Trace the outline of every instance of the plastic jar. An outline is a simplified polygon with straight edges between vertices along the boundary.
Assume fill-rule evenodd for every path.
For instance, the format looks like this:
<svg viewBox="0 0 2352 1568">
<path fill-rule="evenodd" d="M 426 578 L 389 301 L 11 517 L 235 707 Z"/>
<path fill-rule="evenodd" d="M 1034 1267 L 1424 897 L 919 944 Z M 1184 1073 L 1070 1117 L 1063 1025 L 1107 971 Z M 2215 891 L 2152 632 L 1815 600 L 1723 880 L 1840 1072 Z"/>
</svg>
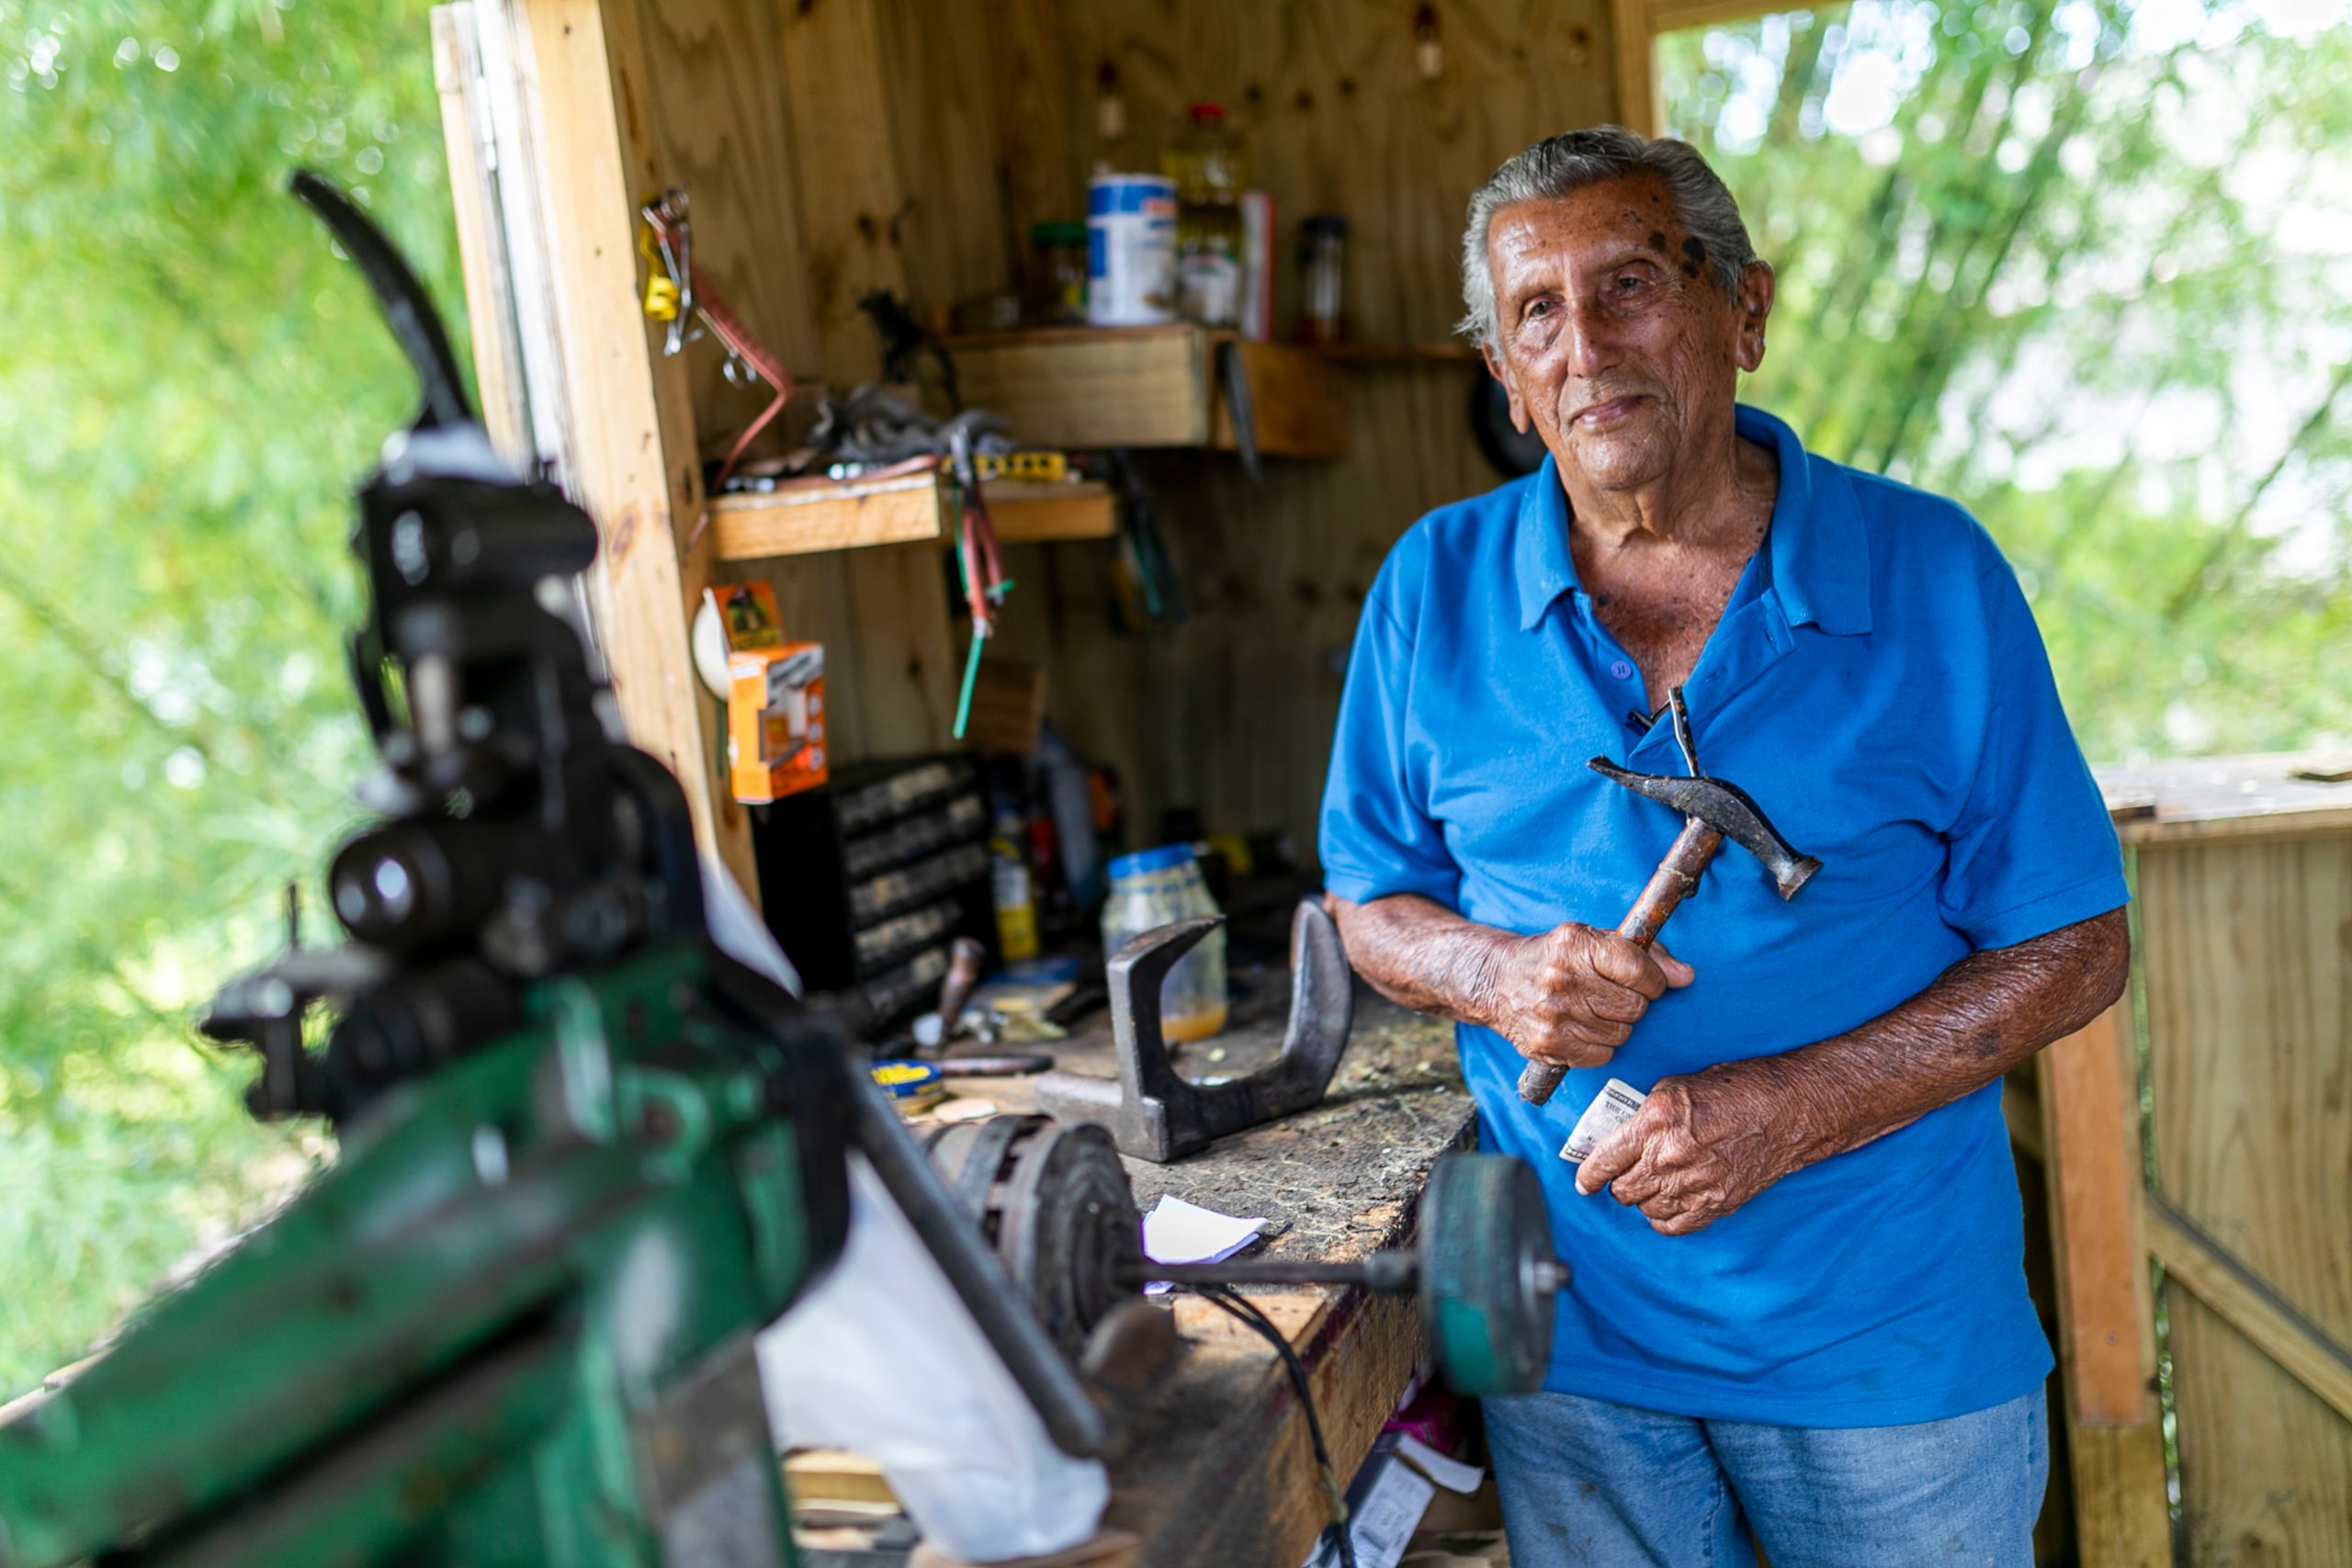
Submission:
<svg viewBox="0 0 2352 1568">
<path fill-rule="evenodd" d="M 1177 843 L 1119 857 L 1109 863 L 1110 889 L 1101 921 L 1106 959 L 1135 936 L 1188 918 L 1216 915 L 1220 912 L 1202 878 L 1190 846 Z M 1204 1039 L 1223 1030 L 1227 1019 L 1226 931 L 1221 925 L 1182 959 L 1162 984 L 1162 1033 L 1174 1043 Z"/>
<path fill-rule="evenodd" d="M 1050 326 L 1086 324 L 1090 233 L 1083 222 L 1049 221 L 1034 224 L 1031 231 L 1032 267 L 1026 324 Z"/>
<path fill-rule="evenodd" d="M 1176 234 L 1177 207 L 1175 181 L 1161 175 L 1103 174 L 1089 184 L 1087 317 L 1094 326 L 1162 325 L 1177 319 Z"/>
</svg>

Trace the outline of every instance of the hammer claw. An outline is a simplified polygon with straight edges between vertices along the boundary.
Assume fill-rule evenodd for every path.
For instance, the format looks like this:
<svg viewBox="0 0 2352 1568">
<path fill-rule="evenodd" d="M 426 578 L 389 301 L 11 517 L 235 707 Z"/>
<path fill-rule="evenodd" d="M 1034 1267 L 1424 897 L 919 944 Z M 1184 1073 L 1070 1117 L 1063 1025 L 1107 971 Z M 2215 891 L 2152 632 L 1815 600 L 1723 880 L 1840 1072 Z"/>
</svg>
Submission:
<svg viewBox="0 0 2352 1568">
<path fill-rule="evenodd" d="M 1598 756 L 1588 766 L 1631 791 L 1674 807 L 1687 818 L 1684 829 L 1619 929 L 1619 933 L 1648 946 L 1681 899 L 1692 889 L 1721 840 L 1728 838 L 1747 849 L 1763 865 L 1783 899 L 1792 898 L 1820 870 L 1822 862 L 1791 846 L 1747 792 L 1723 780 L 1699 774 L 1679 687 L 1672 701 L 1678 739 L 1693 772 L 1689 777 L 1633 773 Z M 1533 1104 L 1546 1104 L 1566 1069 L 1532 1060 L 1522 1071 L 1518 1089 L 1522 1099 Z"/>
</svg>

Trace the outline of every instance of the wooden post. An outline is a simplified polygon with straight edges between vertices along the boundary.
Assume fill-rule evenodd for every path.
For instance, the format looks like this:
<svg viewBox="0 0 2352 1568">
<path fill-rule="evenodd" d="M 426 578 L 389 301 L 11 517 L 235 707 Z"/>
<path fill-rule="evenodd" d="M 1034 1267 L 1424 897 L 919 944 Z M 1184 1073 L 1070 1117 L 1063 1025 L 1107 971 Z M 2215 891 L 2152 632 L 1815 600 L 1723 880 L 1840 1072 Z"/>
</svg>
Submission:
<svg viewBox="0 0 2352 1568">
<path fill-rule="evenodd" d="M 1657 30 L 1647 0 L 1610 0 L 1615 85 L 1617 99 L 1617 122 L 1645 136 L 1662 134 L 1655 43 Z"/>
<path fill-rule="evenodd" d="M 2087 1568 L 2169 1568 L 2172 1559 L 2163 1442 L 2154 1388 L 2155 1347 L 2148 1257 L 2143 1241 L 2138 1099 L 2128 997 L 2078 1032 L 2049 1046 L 2040 1057 L 2041 1111 L 2059 1298 L 2060 1358 L 2075 1490 L 2080 1562 Z"/>
<path fill-rule="evenodd" d="M 548 284 L 554 296 L 575 472 L 568 476 L 574 495 L 597 521 L 603 539 L 594 593 L 610 677 L 632 740 L 669 765 L 684 788 L 699 841 L 757 898 L 746 813 L 726 792 L 719 722 L 692 668 L 686 628 L 711 571 L 708 531 L 695 529 L 703 500 L 689 400 L 681 365 L 662 358 L 636 301 L 639 283 L 634 244 L 639 187 L 657 176 L 636 124 L 625 125 L 617 106 L 642 101 L 643 60 L 632 6 L 585 0 L 512 0 L 515 66 L 541 157 L 539 190 Z"/>
</svg>

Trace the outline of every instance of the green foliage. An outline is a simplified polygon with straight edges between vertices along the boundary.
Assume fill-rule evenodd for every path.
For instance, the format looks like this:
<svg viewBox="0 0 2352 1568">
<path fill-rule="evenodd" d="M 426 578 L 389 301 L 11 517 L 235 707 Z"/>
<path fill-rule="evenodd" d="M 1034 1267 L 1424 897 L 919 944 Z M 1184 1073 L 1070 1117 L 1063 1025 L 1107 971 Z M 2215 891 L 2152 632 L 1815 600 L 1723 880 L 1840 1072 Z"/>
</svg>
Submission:
<svg viewBox="0 0 2352 1568">
<path fill-rule="evenodd" d="M 1858 0 L 1858 4 L 1668 37 L 1660 56 L 1670 124 L 1708 153 L 1740 198 L 1758 246 L 1779 272 L 1769 359 L 1743 395 L 1786 415 L 1814 448 L 1959 498 L 1995 532 L 2031 595 L 2079 736 L 2092 757 L 2292 748 L 2352 739 L 2352 28 L 2341 20 L 2306 39 L 2276 36 L 2238 0 L 2131 5 L 2109 0 Z"/>
<path fill-rule="evenodd" d="M 13 1391 L 76 1355 L 194 1246 L 220 1235 L 307 1169 L 316 1140 L 246 1120 L 237 1096 L 251 1068 L 200 1043 L 190 1023 L 217 985 L 282 942 L 281 886 L 315 874 L 356 808 L 346 795 L 368 754 L 339 651 L 360 599 L 346 545 L 349 485 L 413 402 L 413 384 L 356 273 L 282 187 L 289 169 L 305 164 L 364 192 L 445 302 L 458 298 L 425 6 L 407 0 L 85 0 L 0 3 L 0 1391 Z"/>
</svg>

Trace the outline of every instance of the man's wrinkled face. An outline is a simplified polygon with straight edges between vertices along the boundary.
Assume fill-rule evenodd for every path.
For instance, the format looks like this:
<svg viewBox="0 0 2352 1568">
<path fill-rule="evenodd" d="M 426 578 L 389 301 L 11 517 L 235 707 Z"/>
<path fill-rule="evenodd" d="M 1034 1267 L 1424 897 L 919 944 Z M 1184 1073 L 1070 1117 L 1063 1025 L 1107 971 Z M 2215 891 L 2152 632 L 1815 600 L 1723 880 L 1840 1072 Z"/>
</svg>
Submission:
<svg viewBox="0 0 2352 1568">
<path fill-rule="evenodd" d="M 1724 295 L 1703 244 L 1681 228 L 1664 181 L 1645 173 L 1587 186 L 1561 197 L 1512 204 L 1493 215 L 1487 253 L 1497 305 L 1497 344 L 1487 348 L 1487 362 L 1510 392 L 1514 424 L 1539 434 L 1568 477 L 1602 491 L 1631 490 L 1662 478 L 1684 454 L 1719 449 L 1732 424 L 1737 372 L 1760 365 L 1772 292 L 1771 271 L 1760 263 L 1747 267 L 1738 299 Z"/>
</svg>

